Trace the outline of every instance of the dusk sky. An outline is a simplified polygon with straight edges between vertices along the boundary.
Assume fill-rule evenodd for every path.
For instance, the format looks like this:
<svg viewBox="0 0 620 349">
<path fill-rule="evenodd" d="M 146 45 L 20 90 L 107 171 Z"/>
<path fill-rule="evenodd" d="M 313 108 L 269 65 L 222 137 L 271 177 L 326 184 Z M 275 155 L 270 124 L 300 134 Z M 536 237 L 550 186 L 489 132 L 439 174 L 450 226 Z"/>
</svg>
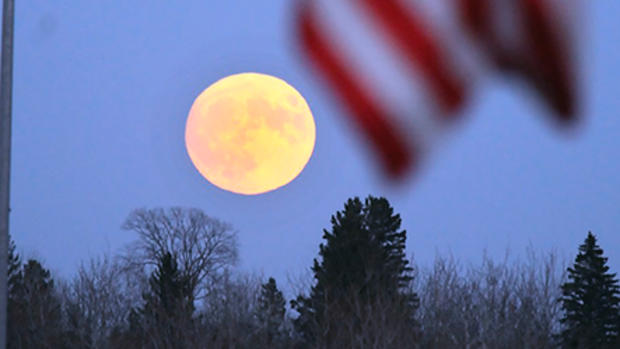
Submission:
<svg viewBox="0 0 620 349">
<path fill-rule="evenodd" d="M 553 249 L 571 259 L 589 229 L 598 236 L 613 272 L 620 272 L 620 73 L 620 0 L 584 1 L 583 23 L 579 23 L 583 54 L 581 61 L 582 122 L 570 136 L 550 127 L 544 107 L 528 88 L 500 77 L 486 84 L 467 107 L 465 118 L 414 176 L 399 184 L 386 182 L 371 151 L 346 120 L 344 110 L 315 75 L 297 48 L 293 34 L 293 0 L 74 1 L 17 1 L 16 14 L 10 233 L 24 256 L 41 258 L 47 267 L 62 277 L 72 276 L 80 262 L 106 252 L 115 253 L 137 236 L 119 228 L 132 209 L 177 206 L 194 207 L 231 224 L 239 231 L 240 269 L 275 276 L 280 283 L 310 267 L 330 218 L 350 196 L 386 196 L 400 215 L 408 232 L 407 251 L 420 264 L 430 264 L 437 253 L 450 254 L 465 261 L 478 263 L 485 248 L 491 256 L 501 258 L 508 247 L 518 256 L 529 243 L 544 251 Z M 316 147 L 302 174 L 286 186 L 263 195 L 247 196 L 227 192 L 208 183 L 192 165 L 184 145 L 185 122 L 194 99 L 209 85 L 224 76 L 244 72 L 272 74 L 289 82 L 306 98 L 316 121 Z"/>
</svg>

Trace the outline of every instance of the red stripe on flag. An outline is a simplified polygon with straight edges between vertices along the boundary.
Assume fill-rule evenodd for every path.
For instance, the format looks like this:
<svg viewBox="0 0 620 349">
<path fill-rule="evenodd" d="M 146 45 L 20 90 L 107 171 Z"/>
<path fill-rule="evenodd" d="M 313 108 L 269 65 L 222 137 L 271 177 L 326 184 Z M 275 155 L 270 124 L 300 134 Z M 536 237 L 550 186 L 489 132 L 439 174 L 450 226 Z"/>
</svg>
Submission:
<svg viewBox="0 0 620 349">
<path fill-rule="evenodd" d="M 469 31 L 474 35 L 480 37 L 487 37 L 490 31 L 489 3 L 485 0 L 459 0 L 459 13 L 462 17 L 463 22 Z"/>
<path fill-rule="evenodd" d="M 537 88 L 548 100 L 551 106 L 557 113 L 557 117 L 562 121 L 567 122 L 575 119 L 576 110 L 573 77 L 569 69 L 570 64 L 567 60 L 571 57 L 557 35 L 561 34 L 553 31 L 553 19 L 550 15 L 551 11 L 545 2 L 540 0 L 523 0 L 519 2 L 523 5 L 524 25 L 530 50 L 534 57 L 531 63 L 530 77 Z"/>
<path fill-rule="evenodd" d="M 510 71 L 516 71 L 524 75 L 544 97 L 561 121 L 567 122 L 575 118 L 575 95 L 573 77 L 569 69 L 571 64 L 567 61 L 572 57 L 563 46 L 559 36 L 561 33 L 554 32 L 554 20 L 551 16 L 552 12 L 545 0 L 515 0 L 519 7 L 522 28 L 526 46 L 521 48 L 517 55 L 503 47 L 492 25 L 491 20 L 492 15 L 489 0 L 461 0 L 459 11 L 465 26 L 480 42 L 498 68 Z"/>
<path fill-rule="evenodd" d="M 381 158 L 388 173 L 394 176 L 402 175 L 409 167 L 417 162 L 419 154 L 405 143 L 396 129 L 389 121 L 389 116 L 374 101 L 371 95 L 333 50 L 328 41 L 318 30 L 314 14 L 309 7 L 305 6 L 301 9 L 300 18 L 300 35 L 302 43 L 307 50 L 310 56 L 326 76 L 328 81 L 338 93 L 352 113 L 356 116 L 355 120 L 369 137 L 380 154 Z"/>
<path fill-rule="evenodd" d="M 398 46 L 400 50 L 413 67 L 420 70 L 426 82 L 431 88 L 433 94 L 437 97 L 446 117 L 452 117 L 456 115 L 455 111 L 463 104 L 465 91 L 461 82 L 452 75 L 446 64 L 446 60 L 451 59 L 443 54 L 436 40 L 428 30 L 423 20 L 417 16 L 398 0 L 359 0 L 369 11 L 370 17 L 376 19 Z"/>
<path fill-rule="evenodd" d="M 498 68 L 506 70 L 511 70 L 515 69 L 515 59 L 506 50 L 502 48 L 502 44 L 493 27 L 492 18 L 493 15 L 490 0 L 460 0 L 459 5 L 459 11 L 463 23 L 465 27 L 473 36 L 477 40 L 491 60 Z"/>
</svg>

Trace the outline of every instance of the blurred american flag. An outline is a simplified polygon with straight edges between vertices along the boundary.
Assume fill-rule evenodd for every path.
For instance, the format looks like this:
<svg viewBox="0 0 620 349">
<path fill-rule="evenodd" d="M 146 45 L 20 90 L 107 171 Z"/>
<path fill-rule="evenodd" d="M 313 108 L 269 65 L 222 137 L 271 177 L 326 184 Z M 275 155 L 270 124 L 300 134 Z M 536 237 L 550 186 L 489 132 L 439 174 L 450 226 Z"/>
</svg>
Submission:
<svg viewBox="0 0 620 349">
<path fill-rule="evenodd" d="M 298 15 L 298 34 L 303 50 L 348 110 L 350 115 L 376 150 L 387 173 L 393 176 L 403 175 L 418 164 L 421 156 L 440 132 L 457 120 L 469 97 L 484 77 L 493 72 L 516 73 L 537 90 L 557 124 L 570 125 L 576 118 L 574 18 L 575 0 L 301 0 Z"/>
</svg>

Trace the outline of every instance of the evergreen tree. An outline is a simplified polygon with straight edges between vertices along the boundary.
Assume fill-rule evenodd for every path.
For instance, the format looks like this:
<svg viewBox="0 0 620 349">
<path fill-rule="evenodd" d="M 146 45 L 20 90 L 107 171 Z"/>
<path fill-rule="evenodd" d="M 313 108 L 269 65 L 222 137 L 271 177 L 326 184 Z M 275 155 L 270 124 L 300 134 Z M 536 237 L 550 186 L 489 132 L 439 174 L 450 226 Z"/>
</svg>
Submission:
<svg viewBox="0 0 620 349">
<path fill-rule="evenodd" d="M 603 251 L 597 244 L 595 237 L 590 231 L 585 241 L 580 247 L 573 266 L 568 268 L 568 281 L 562 285 L 562 307 L 565 313 L 561 321 L 564 327 L 561 337 L 564 346 L 572 348 L 601 348 L 612 347 L 612 343 L 616 342 L 619 332 L 619 309 L 620 302 L 618 281 L 615 273 L 609 273 L 609 268 L 606 264 L 607 258 L 603 256 Z"/>
<path fill-rule="evenodd" d="M 175 257 L 168 252 L 163 255 L 149 280 L 149 291 L 143 295 L 145 303 L 143 308 L 130 314 L 130 326 L 134 331 L 139 324 L 142 328 L 142 337 L 145 347 L 188 348 L 185 341 L 191 334 L 193 324 L 192 317 L 194 308 L 190 282 L 180 271 Z"/>
<path fill-rule="evenodd" d="M 19 312 L 18 305 L 18 293 L 17 295 L 18 288 L 22 281 L 21 258 L 16 251 L 16 247 L 14 242 L 9 235 L 8 256 L 8 274 L 7 283 L 8 287 L 7 312 L 8 325 L 7 326 L 7 343 L 9 347 L 16 347 L 15 344 L 19 342 L 19 333 L 16 320 L 18 317 Z"/>
<path fill-rule="evenodd" d="M 405 257 L 406 230 L 400 230 L 401 220 L 400 215 L 394 214 L 393 209 L 385 198 L 377 198 L 370 196 L 362 203 L 359 198 L 349 199 L 344 206 L 344 210 L 331 217 L 332 231 L 324 230 L 323 238 L 326 242 L 320 245 L 320 261 L 315 258 L 312 270 L 314 274 L 315 282 L 308 297 L 300 296 L 291 303 L 294 309 L 300 313 L 295 322 L 296 327 L 310 344 L 316 343 L 319 335 L 325 337 L 328 342 L 333 340 L 340 320 L 329 319 L 337 314 L 361 325 L 363 318 L 373 314 L 359 314 L 364 309 L 371 309 L 371 305 L 388 300 L 396 302 L 405 319 L 413 324 L 413 315 L 418 302 L 417 296 L 406 289 L 412 280 L 411 273 L 412 269 Z"/>
<path fill-rule="evenodd" d="M 189 282 L 181 274 L 176 259 L 170 253 L 166 253 L 161 260 L 156 271 L 154 271 L 149 281 L 151 293 L 145 296 L 146 304 L 145 308 L 157 308 L 159 313 L 172 318 L 185 315 L 194 311 L 191 296 L 191 292 L 189 292 Z"/>
<path fill-rule="evenodd" d="M 12 283 L 10 282 L 10 293 L 8 307 L 8 333 L 7 348 L 52 348 L 63 347 L 64 341 L 61 318 L 61 305 L 54 286 L 54 281 L 51 277 L 49 270 L 45 269 L 38 261 L 32 259 L 23 265 L 19 273 L 14 272 Z M 15 256 L 14 252 L 9 254 L 10 258 Z M 14 251 L 14 247 L 9 249 Z"/>
<path fill-rule="evenodd" d="M 21 258 L 16 251 L 16 245 L 9 234 L 8 257 L 8 293 L 9 303 L 11 299 L 15 292 L 15 288 L 21 281 L 22 276 L 21 269 Z"/>
<path fill-rule="evenodd" d="M 265 344 L 271 347 L 281 342 L 282 336 L 285 312 L 285 300 L 282 293 L 277 287 L 276 280 L 271 276 L 266 284 L 261 285 L 261 291 L 258 299 L 257 318 L 262 332 L 266 334 L 266 342 Z"/>
</svg>

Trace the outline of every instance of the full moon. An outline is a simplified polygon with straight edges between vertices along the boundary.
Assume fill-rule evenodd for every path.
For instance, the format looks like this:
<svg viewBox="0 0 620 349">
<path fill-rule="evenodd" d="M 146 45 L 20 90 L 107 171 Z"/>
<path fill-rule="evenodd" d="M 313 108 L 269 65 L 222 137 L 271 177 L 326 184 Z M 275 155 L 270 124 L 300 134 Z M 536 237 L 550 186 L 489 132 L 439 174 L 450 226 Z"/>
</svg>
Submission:
<svg viewBox="0 0 620 349">
<path fill-rule="evenodd" d="M 236 193 L 250 195 L 264 193 L 286 185 L 299 175 L 309 160 L 314 148 L 316 128 L 311 111 L 305 100 L 297 90 L 281 79 L 269 75 L 254 73 L 243 73 L 226 77 L 214 83 L 202 92 L 193 103 L 186 124 L 185 137 L 186 147 L 191 161 L 203 177 L 219 188 Z"/>
</svg>

